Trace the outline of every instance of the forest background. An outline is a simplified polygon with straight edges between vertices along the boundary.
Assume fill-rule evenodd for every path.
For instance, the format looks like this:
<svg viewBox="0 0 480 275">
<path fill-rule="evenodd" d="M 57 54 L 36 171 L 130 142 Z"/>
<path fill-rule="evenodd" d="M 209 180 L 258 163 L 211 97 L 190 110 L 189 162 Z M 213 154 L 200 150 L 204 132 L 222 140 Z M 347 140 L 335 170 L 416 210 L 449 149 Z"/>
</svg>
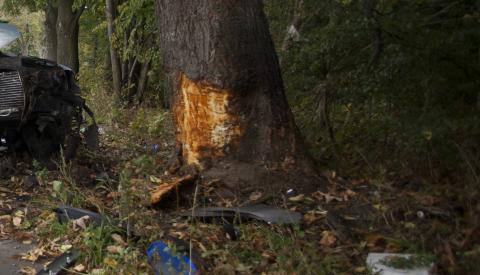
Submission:
<svg viewBox="0 0 480 275">
<path fill-rule="evenodd" d="M 265 0 L 265 10 L 268 17 L 271 32 L 280 61 L 288 100 L 308 149 L 319 170 L 332 172 L 346 179 L 363 179 L 379 187 L 391 181 L 406 186 L 417 186 L 427 193 L 430 187 L 445 185 L 461 190 L 460 203 L 474 208 L 480 190 L 480 1 L 472 0 L 389 0 Z M 95 112 L 99 123 L 108 123 L 121 120 L 125 113 L 136 114 L 130 126 L 151 135 L 164 131 L 163 124 L 168 113 L 171 97 L 166 90 L 155 12 L 155 0 L 106 1 L 94 0 L 65 0 L 77 16 L 78 39 L 73 40 L 78 48 L 78 78 L 84 95 Z M 48 8 L 58 5 L 54 0 L 3 0 L 1 19 L 14 23 L 23 35 L 7 50 L 16 54 L 45 57 L 50 54 L 46 44 Z M 159 115 L 149 116 L 151 110 L 159 111 Z M 105 3 L 112 8 L 109 18 Z M 118 62 L 117 73 L 114 68 L 115 58 Z"/>
</svg>

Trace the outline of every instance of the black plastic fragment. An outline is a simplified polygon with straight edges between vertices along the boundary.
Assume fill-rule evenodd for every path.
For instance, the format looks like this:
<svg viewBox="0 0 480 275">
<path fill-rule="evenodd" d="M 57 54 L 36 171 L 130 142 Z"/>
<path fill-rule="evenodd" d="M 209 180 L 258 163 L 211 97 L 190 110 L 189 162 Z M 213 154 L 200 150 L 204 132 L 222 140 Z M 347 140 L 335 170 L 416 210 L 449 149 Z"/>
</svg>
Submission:
<svg viewBox="0 0 480 275">
<path fill-rule="evenodd" d="M 55 275 L 60 274 L 68 268 L 72 266 L 80 256 L 80 251 L 76 249 L 73 249 L 66 252 L 60 256 L 58 257 L 44 268 L 37 273 L 37 275 Z"/>
<path fill-rule="evenodd" d="M 223 228 L 226 234 L 229 238 L 230 240 L 235 241 L 239 239 L 241 235 L 240 231 L 238 228 L 231 224 L 229 223 L 227 223 L 223 225 Z"/>
<path fill-rule="evenodd" d="M 253 205 L 249 206 L 228 208 L 226 207 L 216 207 L 198 208 L 188 212 L 183 213 L 182 216 L 186 216 L 203 219 L 210 218 L 221 218 L 230 219 L 236 216 L 240 217 L 240 219 L 253 219 L 265 222 L 269 224 L 298 224 L 303 216 L 299 213 L 273 207 L 266 205 L 260 204 L 258 205 Z"/>
<path fill-rule="evenodd" d="M 83 209 L 75 208 L 68 206 L 63 205 L 54 209 L 54 211 L 57 215 L 58 220 L 62 223 L 69 222 L 67 221 L 79 219 L 83 217 L 88 216 L 92 225 L 99 226 L 109 224 L 109 221 L 103 216 L 97 213 L 87 210 Z"/>
<path fill-rule="evenodd" d="M 97 226 L 107 225 L 116 227 L 121 230 L 126 230 L 128 227 L 127 223 L 116 219 L 111 219 L 105 216 L 98 213 L 83 209 L 62 205 L 53 210 L 56 214 L 59 222 L 64 223 L 72 220 L 76 220 L 88 215 L 90 224 Z"/>
</svg>

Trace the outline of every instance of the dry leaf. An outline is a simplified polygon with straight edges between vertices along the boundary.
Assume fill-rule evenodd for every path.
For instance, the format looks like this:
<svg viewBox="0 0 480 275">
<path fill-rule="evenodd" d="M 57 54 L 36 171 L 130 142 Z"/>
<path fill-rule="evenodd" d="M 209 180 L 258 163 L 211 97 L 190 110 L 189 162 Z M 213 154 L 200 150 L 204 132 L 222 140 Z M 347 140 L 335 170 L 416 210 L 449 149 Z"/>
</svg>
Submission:
<svg viewBox="0 0 480 275">
<path fill-rule="evenodd" d="M 112 234 L 111 236 L 115 243 L 116 243 L 123 246 L 127 246 L 127 244 L 123 239 L 121 235 L 114 233 L 116 234 Z"/>
<path fill-rule="evenodd" d="M 323 231 L 322 234 L 322 239 L 320 240 L 320 244 L 324 246 L 330 247 L 331 246 L 336 242 L 337 238 L 334 232 L 330 231 Z"/>
<path fill-rule="evenodd" d="M 116 268 L 118 264 L 118 263 L 115 259 L 108 257 L 106 257 L 103 262 L 105 264 L 110 267 L 114 269 L 116 269 Z"/>
<path fill-rule="evenodd" d="M 152 183 L 161 183 L 164 182 L 160 179 L 152 175 L 149 177 L 149 178 Z"/>
<path fill-rule="evenodd" d="M 121 246 L 109 245 L 111 246 L 107 246 L 107 250 L 109 253 L 116 254 L 121 254 L 123 252 L 123 248 Z"/>
<path fill-rule="evenodd" d="M 71 249 L 72 247 L 72 245 L 70 244 L 63 244 L 65 245 L 61 245 L 60 250 L 63 252 L 65 252 Z"/>
<path fill-rule="evenodd" d="M 0 222 L 2 220 L 6 220 L 7 221 L 12 219 L 12 216 L 10 215 L 3 215 L 1 216 L 0 217 Z"/>
<path fill-rule="evenodd" d="M 18 272 L 21 274 L 28 275 L 32 275 L 37 274 L 37 271 L 32 267 L 31 267 L 25 266 L 27 267 L 22 267 Z"/>
<path fill-rule="evenodd" d="M 90 217 L 89 216 L 85 216 L 78 219 L 74 220 L 73 221 L 74 230 L 76 230 L 76 227 L 80 227 L 81 229 L 86 230 L 88 223 L 90 219 Z"/>
<path fill-rule="evenodd" d="M 307 225 L 311 224 L 312 223 L 320 218 L 325 216 L 326 214 L 326 212 L 319 211 L 315 210 L 310 210 L 312 211 L 308 211 L 304 216 L 303 219 Z"/>
<path fill-rule="evenodd" d="M 289 198 L 290 201 L 295 202 L 299 202 L 304 200 L 305 196 L 304 194 L 299 194 L 299 195 L 292 197 Z"/>
<path fill-rule="evenodd" d="M 250 201 L 256 201 L 260 199 L 263 195 L 261 192 L 257 191 L 255 192 L 253 192 L 249 197 Z"/>
<path fill-rule="evenodd" d="M 79 272 L 83 272 L 87 269 L 86 268 L 83 264 L 79 264 L 74 267 L 73 268 L 74 271 Z"/>
<path fill-rule="evenodd" d="M 18 217 L 13 217 L 12 221 L 14 226 L 16 227 L 20 227 L 20 226 L 22 222 L 22 218 Z"/>
<path fill-rule="evenodd" d="M 32 262 L 36 262 L 41 256 L 43 256 L 44 249 L 42 248 L 35 248 L 30 251 L 22 256 L 21 258 L 24 260 Z"/>
</svg>

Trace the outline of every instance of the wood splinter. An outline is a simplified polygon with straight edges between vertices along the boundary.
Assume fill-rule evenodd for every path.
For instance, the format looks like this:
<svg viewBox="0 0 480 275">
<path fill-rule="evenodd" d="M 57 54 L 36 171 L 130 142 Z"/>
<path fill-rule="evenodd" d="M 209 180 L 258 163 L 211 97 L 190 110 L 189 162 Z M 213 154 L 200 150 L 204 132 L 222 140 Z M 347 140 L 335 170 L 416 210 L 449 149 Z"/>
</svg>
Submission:
<svg viewBox="0 0 480 275">
<path fill-rule="evenodd" d="M 173 190 L 181 186 L 182 185 L 192 183 L 197 179 L 197 175 L 192 175 L 191 174 L 178 178 L 176 178 L 172 180 L 161 184 L 152 190 L 150 194 L 150 201 L 152 205 L 159 203 L 165 196 Z"/>
</svg>

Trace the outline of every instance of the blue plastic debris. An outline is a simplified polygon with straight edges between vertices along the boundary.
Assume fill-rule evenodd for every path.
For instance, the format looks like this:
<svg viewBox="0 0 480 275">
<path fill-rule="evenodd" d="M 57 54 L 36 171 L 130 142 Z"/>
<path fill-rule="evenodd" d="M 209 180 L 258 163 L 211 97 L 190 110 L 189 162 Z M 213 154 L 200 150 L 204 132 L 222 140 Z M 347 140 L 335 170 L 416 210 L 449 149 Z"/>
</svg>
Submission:
<svg viewBox="0 0 480 275">
<path fill-rule="evenodd" d="M 165 242 L 161 241 L 156 241 L 151 243 L 147 249 L 147 254 L 148 260 L 154 271 L 156 275 L 175 275 L 179 274 L 190 275 L 198 274 L 200 272 L 190 258 L 186 255 L 179 255 L 168 246 Z"/>
<path fill-rule="evenodd" d="M 150 145 L 146 143 L 144 143 L 143 147 L 145 151 L 153 154 L 157 154 L 159 152 L 159 148 L 160 148 L 158 144 L 152 144 Z"/>
</svg>

